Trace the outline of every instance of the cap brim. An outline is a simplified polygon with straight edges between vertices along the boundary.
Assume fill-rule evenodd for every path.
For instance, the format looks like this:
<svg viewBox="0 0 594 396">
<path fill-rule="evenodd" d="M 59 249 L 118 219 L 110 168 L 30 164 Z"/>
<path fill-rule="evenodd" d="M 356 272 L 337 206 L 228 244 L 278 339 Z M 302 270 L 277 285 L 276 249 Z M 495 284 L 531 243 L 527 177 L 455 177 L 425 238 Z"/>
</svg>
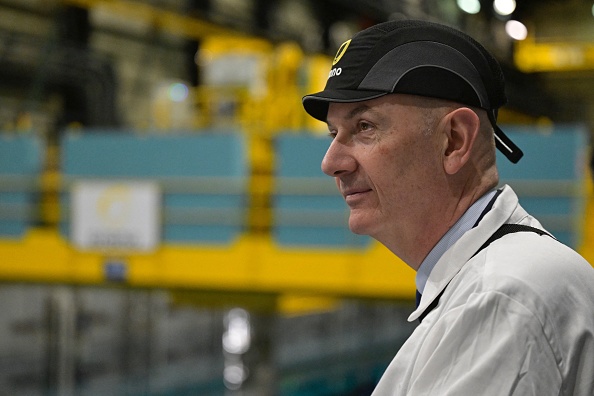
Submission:
<svg viewBox="0 0 594 396">
<path fill-rule="evenodd" d="M 381 91 L 361 90 L 326 90 L 320 92 L 304 96 L 302 99 L 302 103 L 305 110 L 309 115 L 321 121 L 326 121 L 329 104 L 332 102 L 343 103 L 359 102 L 376 98 L 386 95 L 388 92 Z"/>
</svg>

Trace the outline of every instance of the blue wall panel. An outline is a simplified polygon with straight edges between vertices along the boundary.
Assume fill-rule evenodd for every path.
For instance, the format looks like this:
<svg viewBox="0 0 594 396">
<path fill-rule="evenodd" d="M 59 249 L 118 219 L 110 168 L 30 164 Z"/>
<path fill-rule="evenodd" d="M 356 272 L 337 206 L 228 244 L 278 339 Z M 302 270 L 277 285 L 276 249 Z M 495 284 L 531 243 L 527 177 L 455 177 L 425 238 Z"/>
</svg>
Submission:
<svg viewBox="0 0 594 396">
<path fill-rule="evenodd" d="M 226 177 L 231 176 L 242 177 L 246 175 L 246 150 L 243 138 L 239 133 L 202 131 L 190 134 L 166 135 L 155 135 L 96 132 L 69 133 L 62 142 L 63 152 L 62 169 L 70 175 L 124 177 L 132 175 L 136 177 L 195 177 L 199 176 L 216 177 Z"/>
<path fill-rule="evenodd" d="M 38 211 L 39 197 L 38 184 L 43 168 L 45 151 L 40 139 L 31 135 L 18 135 L 6 134 L 0 136 L 0 236 L 11 237 L 21 237 L 36 221 Z"/>
<path fill-rule="evenodd" d="M 97 132 L 67 133 L 62 141 L 62 171 L 67 181 L 90 179 L 110 180 L 135 179 L 156 181 L 162 186 L 163 224 L 162 234 L 164 242 L 195 243 L 228 243 L 235 239 L 244 228 L 247 196 L 247 178 L 248 174 L 246 142 L 242 134 L 236 131 L 202 131 L 173 135 L 117 133 Z M 66 218 L 61 227 L 63 233 L 69 235 L 69 225 Z M 63 205 L 68 208 L 69 198 L 66 193 L 62 199 Z"/>
<path fill-rule="evenodd" d="M 584 173 L 587 165 L 588 137 L 586 129 L 579 125 L 560 125 L 553 128 L 520 127 L 502 126 L 503 131 L 524 151 L 524 156 L 517 164 L 513 164 L 498 152 L 497 160 L 501 184 L 508 184 L 513 187 L 520 199 L 520 204 L 531 214 L 541 221 L 544 227 L 562 242 L 575 248 L 579 245 L 581 237 L 581 223 L 584 213 L 585 198 L 583 189 Z"/>
</svg>

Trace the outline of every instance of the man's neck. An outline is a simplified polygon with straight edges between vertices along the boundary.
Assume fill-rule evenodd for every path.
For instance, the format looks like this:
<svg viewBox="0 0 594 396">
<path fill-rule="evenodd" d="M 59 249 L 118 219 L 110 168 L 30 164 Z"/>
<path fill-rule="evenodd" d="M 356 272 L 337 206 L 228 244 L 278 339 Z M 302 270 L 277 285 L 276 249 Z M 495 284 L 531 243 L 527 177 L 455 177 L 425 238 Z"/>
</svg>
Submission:
<svg viewBox="0 0 594 396">
<path fill-rule="evenodd" d="M 424 222 L 419 222 L 417 232 L 411 234 L 417 237 L 409 241 L 409 245 L 407 250 L 407 254 L 397 255 L 412 268 L 417 271 L 426 257 L 444 236 L 463 216 L 477 201 L 496 188 L 496 184 L 490 183 L 491 185 L 464 189 L 462 188 L 458 189 L 459 193 L 446 197 L 441 201 L 442 205 L 437 205 L 432 210 L 428 210 L 427 216 Z"/>
<path fill-rule="evenodd" d="M 471 206 L 459 219 L 444 235 L 438 242 L 424 259 L 417 271 L 416 281 L 417 289 L 422 294 L 426 282 L 433 268 L 437 263 L 443 254 L 469 230 L 475 226 L 477 222 L 489 207 L 491 202 L 497 194 L 497 190 L 491 190 L 474 202 Z"/>
</svg>

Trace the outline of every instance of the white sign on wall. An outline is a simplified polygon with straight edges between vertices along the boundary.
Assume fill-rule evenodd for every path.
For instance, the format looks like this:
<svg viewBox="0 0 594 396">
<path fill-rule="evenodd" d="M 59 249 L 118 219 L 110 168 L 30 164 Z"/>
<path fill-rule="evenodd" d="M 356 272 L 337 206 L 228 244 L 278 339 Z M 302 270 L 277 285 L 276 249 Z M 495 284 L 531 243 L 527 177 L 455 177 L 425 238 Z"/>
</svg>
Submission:
<svg viewBox="0 0 594 396">
<path fill-rule="evenodd" d="M 157 247 L 160 237 L 160 190 L 157 183 L 140 181 L 81 181 L 74 184 L 71 191 L 71 237 L 74 244 L 81 249 L 109 249 L 143 251 L 150 251 Z"/>
</svg>

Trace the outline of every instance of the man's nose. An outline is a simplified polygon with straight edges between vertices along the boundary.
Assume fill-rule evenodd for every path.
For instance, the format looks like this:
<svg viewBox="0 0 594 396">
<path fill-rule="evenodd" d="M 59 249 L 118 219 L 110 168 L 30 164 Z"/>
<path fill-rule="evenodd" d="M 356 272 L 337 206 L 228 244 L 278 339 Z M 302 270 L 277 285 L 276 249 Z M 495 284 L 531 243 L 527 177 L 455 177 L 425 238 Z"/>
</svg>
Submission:
<svg viewBox="0 0 594 396">
<path fill-rule="evenodd" d="M 334 177 L 347 173 L 353 172 L 356 168 L 356 162 L 350 153 L 348 147 L 343 143 L 336 139 L 334 139 L 330 145 L 322 161 L 321 166 L 322 171 L 329 176 Z"/>
</svg>

